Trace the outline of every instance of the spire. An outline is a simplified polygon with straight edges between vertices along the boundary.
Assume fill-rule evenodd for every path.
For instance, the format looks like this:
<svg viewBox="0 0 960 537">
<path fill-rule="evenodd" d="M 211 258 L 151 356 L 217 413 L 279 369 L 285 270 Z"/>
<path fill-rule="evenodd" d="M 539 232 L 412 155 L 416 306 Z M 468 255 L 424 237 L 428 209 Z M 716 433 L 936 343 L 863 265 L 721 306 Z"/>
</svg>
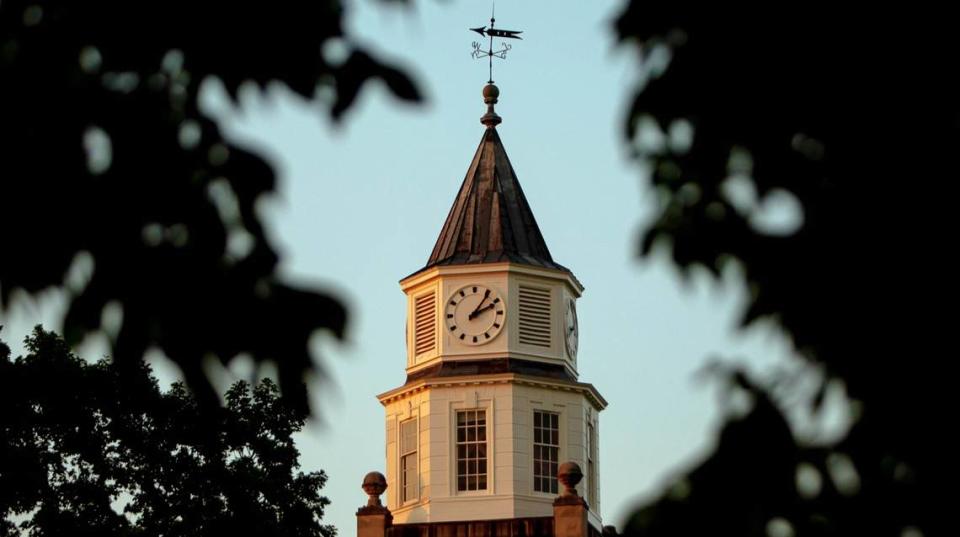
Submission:
<svg viewBox="0 0 960 537">
<path fill-rule="evenodd" d="M 489 108 L 480 121 L 488 127 L 485 132 L 426 266 L 511 262 L 564 270 L 568 270 L 553 261 L 495 127 L 502 121 L 493 109 L 500 92 L 493 84 L 488 84 L 483 91 L 484 101 Z"/>
</svg>

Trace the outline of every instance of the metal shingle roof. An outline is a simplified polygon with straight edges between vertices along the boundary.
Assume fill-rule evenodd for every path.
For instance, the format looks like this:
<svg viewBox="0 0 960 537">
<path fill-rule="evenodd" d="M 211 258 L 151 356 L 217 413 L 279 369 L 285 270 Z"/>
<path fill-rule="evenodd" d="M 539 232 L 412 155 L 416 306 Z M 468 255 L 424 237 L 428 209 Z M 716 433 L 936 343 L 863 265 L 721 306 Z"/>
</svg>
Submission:
<svg viewBox="0 0 960 537">
<path fill-rule="evenodd" d="M 551 256 L 494 125 L 488 125 L 425 268 L 440 265 L 449 265 L 510 262 L 569 271 L 553 261 Z"/>
</svg>

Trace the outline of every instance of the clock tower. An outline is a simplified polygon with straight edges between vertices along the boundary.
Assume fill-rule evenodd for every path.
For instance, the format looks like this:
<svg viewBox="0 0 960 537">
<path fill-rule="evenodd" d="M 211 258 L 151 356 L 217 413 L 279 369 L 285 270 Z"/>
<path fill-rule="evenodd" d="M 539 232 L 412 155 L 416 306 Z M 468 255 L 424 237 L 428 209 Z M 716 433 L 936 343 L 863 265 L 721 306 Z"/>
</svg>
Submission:
<svg viewBox="0 0 960 537">
<path fill-rule="evenodd" d="M 557 478 L 559 464 L 568 460 L 582 467 L 581 494 L 587 505 L 587 522 L 594 531 L 601 529 L 598 450 L 599 414 L 607 403 L 593 386 L 579 381 L 577 368 L 578 330 L 576 302 L 585 289 L 571 271 L 553 260 L 495 127 L 502 122 L 494 109 L 500 95 L 497 87 L 490 83 L 482 89 L 487 111 L 480 120 L 486 129 L 425 267 L 399 281 L 408 299 L 406 383 L 378 396 L 386 411 L 386 502 L 395 524 L 411 525 L 494 520 L 537 519 L 554 516 L 554 501 L 563 489 Z"/>
</svg>

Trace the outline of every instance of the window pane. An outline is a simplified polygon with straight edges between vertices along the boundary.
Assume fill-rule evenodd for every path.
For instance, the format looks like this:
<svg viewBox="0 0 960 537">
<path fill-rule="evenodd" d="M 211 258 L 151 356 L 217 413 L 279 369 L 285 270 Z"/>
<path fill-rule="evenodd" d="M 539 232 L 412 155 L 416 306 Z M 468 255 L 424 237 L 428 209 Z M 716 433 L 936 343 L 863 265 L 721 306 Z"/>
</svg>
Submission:
<svg viewBox="0 0 960 537">
<path fill-rule="evenodd" d="M 533 448 L 534 460 L 533 470 L 534 478 L 534 490 L 539 492 L 554 493 L 558 490 L 556 475 L 557 463 L 559 456 L 559 414 L 545 411 L 534 411 L 534 444 Z"/>
<path fill-rule="evenodd" d="M 485 417 L 485 410 L 463 410 L 457 412 L 458 429 L 457 434 L 457 478 L 458 490 L 480 490 L 486 488 L 487 477 L 486 473 L 487 469 L 486 461 L 487 451 Z"/>
<path fill-rule="evenodd" d="M 408 453 L 416 450 L 417 430 L 417 419 L 412 419 L 401 423 L 401 453 Z"/>
<path fill-rule="evenodd" d="M 401 457 L 401 492 L 402 496 L 401 501 L 407 501 L 416 499 L 417 495 L 417 455 L 415 453 Z"/>
<path fill-rule="evenodd" d="M 417 451 L 417 445 L 418 423 L 416 418 L 401 422 L 400 426 L 400 439 L 401 461 L 400 483 L 401 501 L 408 501 L 417 499 L 417 480 L 418 476 L 417 467 L 418 460 Z"/>
</svg>

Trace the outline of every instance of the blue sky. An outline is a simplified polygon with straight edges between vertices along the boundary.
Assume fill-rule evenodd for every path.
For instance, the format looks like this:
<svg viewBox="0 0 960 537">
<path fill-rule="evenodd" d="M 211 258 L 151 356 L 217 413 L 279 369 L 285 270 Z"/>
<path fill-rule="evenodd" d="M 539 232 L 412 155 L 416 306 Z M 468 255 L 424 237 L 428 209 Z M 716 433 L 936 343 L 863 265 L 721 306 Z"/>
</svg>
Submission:
<svg viewBox="0 0 960 537">
<path fill-rule="evenodd" d="M 610 22 L 622 3 L 609 0 L 501 0 L 497 6 L 497 27 L 524 30 L 505 61 L 496 61 L 494 77 L 502 92 L 497 110 L 504 120 L 498 130 L 554 259 L 571 269 L 587 288 L 580 302 L 580 380 L 593 383 L 610 403 L 600 423 L 601 487 L 604 523 L 620 525 L 637 500 L 656 493 L 668 478 L 709 448 L 718 419 L 716 387 L 695 375 L 709 357 L 737 358 L 759 372 L 790 364 L 790 345 L 775 331 L 763 326 L 741 333 L 735 329 L 744 294 L 732 271 L 718 284 L 701 275 L 682 281 L 664 260 L 640 260 L 636 255 L 639 232 L 652 214 L 652 195 L 646 190 L 642 168 L 630 159 L 620 129 L 628 97 L 637 81 L 635 56 L 614 46 Z M 314 342 L 329 378 L 313 383 L 314 402 L 321 415 L 298 439 L 305 470 L 324 468 L 331 477 L 324 493 L 333 500 L 324 521 L 338 525 L 343 536 L 355 534 L 355 509 L 365 501 L 359 484 L 366 471 L 384 469 L 383 410 L 374 395 L 404 383 L 405 298 L 397 281 L 424 265 L 482 134 L 479 118 L 484 111 L 480 92 L 487 78 L 486 61 L 470 59 L 471 43 L 479 37 L 466 29 L 489 23 L 490 2 L 473 0 L 456 2 L 419 1 L 412 9 L 384 8 L 371 1 L 352 2 L 347 23 L 363 44 L 406 67 L 420 81 L 429 101 L 419 108 L 397 102 L 379 85 L 368 86 L 342 124 L 334 125 L 317 104 L 301 101 L 278 84 L 262 93 L 254 88 L 241 92 L 240 107 L 231 105 L 213 82 L 203 92 L 205 107 L 232 140 L 263 155 L 276 166 L 281 182 L 279 195 L 260 207 L 283 254 L 282 273 L 288 280 L 329 290 L 348 303 L 352 316 L 346 344 L 320 333 Z M 59 329 L 60 302 L 55 291 L 32 303 L 20 301 L 6 317 L 3 338 L 15 347 L 36 321 Z M 239 360 L 224 381 L 249 374 L 249 363 Z M 83 349 L 91 359 L 105 352 L 95 337 Z M 159 372 L 168 383 L 176 374 L 155 355 Z"/>
</svg>

